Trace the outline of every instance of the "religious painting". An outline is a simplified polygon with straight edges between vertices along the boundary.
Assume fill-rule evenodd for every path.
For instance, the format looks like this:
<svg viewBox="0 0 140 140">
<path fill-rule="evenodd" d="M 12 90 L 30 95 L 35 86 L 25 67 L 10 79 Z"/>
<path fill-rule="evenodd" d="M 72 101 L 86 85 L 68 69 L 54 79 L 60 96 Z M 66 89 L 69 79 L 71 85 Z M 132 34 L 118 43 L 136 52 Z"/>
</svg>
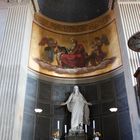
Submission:
<svg viewBox="0 0 140 140">
<path fill-rule="evenodd" d="M 73 24 L 58 23 L 55 21 L 51 21 L 47 19 L 42 19 L 38 14 L 35 21 L 33 24 L 32 36 L 30 49 L 29 68 L 38 72 L 51 76 L 64 77 L 66 78 L 85 77 L 93 76 L 106 73 L 115 69 L 122 65 L 121 59 L 118 39 L 115 20 L 113 14 L 107 13 L 106 15 L 98 18 L 98 19 L 91 21 L 87 23 Z M 47 20 L 47 22 L 43 22 Z M 103 20 L 103 22 L 99 21 Z"/>
</svg>

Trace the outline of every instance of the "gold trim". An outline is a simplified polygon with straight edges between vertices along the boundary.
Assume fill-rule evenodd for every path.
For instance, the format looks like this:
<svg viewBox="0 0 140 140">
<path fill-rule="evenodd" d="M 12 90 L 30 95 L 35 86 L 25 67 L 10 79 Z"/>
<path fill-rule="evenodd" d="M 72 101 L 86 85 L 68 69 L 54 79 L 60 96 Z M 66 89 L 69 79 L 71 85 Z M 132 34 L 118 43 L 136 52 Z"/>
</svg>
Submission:
<svg viewBox="0 0 140 140">
<path fill-rule="evenodd" d="M 44 28 L 52 32 L 62 34 L 75 35 L 84 34 L 96 31 L 106 26 L 111 23 L 115 20 L 114 12 L 113 11 L 109 11 L 107 12 L 103 15 L 95 19 L 89 21 L 76 23 L 67 23 L 54 20 L 44 16 L 41 14 L 40 13 L 36 13 L 34 19 L 34 23 L 35 23 L 42 27 L 43 28 Z"/>
</svg>

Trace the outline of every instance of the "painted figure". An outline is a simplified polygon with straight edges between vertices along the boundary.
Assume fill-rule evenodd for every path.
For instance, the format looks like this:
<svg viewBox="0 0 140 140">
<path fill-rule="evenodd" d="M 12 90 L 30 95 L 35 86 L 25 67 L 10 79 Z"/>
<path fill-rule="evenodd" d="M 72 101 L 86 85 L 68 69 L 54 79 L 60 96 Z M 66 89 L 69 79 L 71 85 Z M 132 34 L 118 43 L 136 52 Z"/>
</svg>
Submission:
<svg viewBox="0 0 140 140">
<path fill-rule="evenodd" d="M 71 116 L 71 129 L 69 130 L 75 131 L 79 130 L 83 125 L 84 124 L 88 124 L 89 122 L 89 110 L 88 105 L 92 105 L 92 104 L 87 102 L 81 93 L 80 94 L 79 88 L 78 86 L 74 86 L 73 92 L 71 94 L 66 102 L 60 104 L 63 106 L 63 105 L 67 105 L 68 110 L 72 113 Z"/>
<path fill-rule="evenodd" d="M 104 43 L 102 39 L 98 37 L 96 37 L 92 45 L 92 49 L 93 49 L 91 54 L 89 58 L 90 62 L 92 66 L 96 66 L 100 64 L 104 59 L 107 55 L 105 52 L 104 53 L 102 49 L 103 43 Z"/>
<path fill-rule="evenodd" d="M 67 54 L 65 53 L 59 53 L 59 57 L 58 57 L 59 59 L 58 60 L 62 62 L 60 63 L 63 68 L 78 68 L 85 67 L 87 63 L 87 59 L 88 55 L 86 52 L 84 47 L 83 44 L 78 43 L 77 40 L 72 41 L 74 42 L 74 46 L 71 48 Z"/>
<path fill-rule="evenodd" d="M 41 46 L 45 46 L 43 50 L 42 57 L 43 60 L 48 63 L 52 63 L 54 60 L 54 49 L 56 48 L 57 44 L 57 42 L 52 38 L 45 37 L 43 38 L 42 39 L 39 44 Z"/>
</svg>

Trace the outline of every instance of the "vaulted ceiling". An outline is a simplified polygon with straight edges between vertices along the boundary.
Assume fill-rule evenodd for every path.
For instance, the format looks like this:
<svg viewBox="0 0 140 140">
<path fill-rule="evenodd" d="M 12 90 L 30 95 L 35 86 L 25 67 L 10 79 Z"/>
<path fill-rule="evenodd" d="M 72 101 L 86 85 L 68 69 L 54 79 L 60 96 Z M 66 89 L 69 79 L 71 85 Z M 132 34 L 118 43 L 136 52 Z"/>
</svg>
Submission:
<svg viewBox="0 0 140 140">
<path fill-rule="evenodd" d="M 38 0 L 38 4 L 40 9 L 40 12 L 44 15 L 52 19 L 59 20 L 57 21 L 72 22 L 76 22 L 87 21 L 95 18 L 101 15 L 107 11 L 108 10 L 108 6 L 109 0 Z"/>
</svg>

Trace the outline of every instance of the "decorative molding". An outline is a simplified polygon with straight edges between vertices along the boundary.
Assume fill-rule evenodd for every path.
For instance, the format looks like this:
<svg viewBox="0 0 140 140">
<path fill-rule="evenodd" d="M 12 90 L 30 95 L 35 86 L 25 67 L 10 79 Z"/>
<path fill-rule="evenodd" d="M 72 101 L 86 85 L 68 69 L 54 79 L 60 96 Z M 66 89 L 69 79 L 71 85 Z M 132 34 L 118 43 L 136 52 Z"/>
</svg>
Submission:
<svg viewBox="0 0 140 140">
<path fill-rule="evenodd" d="M 74 23 L 70 23 L 60 22 L 49 18 L 42 15 L 43 14 L 37 13 L 35 15 L 34 22 L 40 26 L 44 28 L 53 32 L 64 34 L 75 34 L 73 35 L 78 34 L 76 35 L 80 34 L 89 33 L 100 29 L 106 26 L 115 20 L 115 17 L 112 15 L 114 15 L 113 11 L 109 11 L 107 12 L 103 15 L 95 19 L 85 22 Z"/>
<path fill-rule="evenodd" d="M 32 2 L 32 4 L 34 8 L 35 12 L 37 12 L 37 14 L 40 10 L 38 3 L 38 1 L 36 0 L 31 0 Z"/>
<path fill-rule="evenodd" d="M 28 74 L 39 79 L 40 79 L 50 82 L 54 82 L 55 80 L 55 83 L 59 83 L 70 84 L 75 84 L 88 83 L 86 82 L 90 83 L 95 82 L 102 80 L 103 80 L 114 77 L 114 76 L 119 74 L 122 73 L 123 73 L 123 68 L 121 65 L 121 67 L 115 70 L 105 74 L 97 76 L 84 78 L 78 78 L 80 79 L 76 78 L 75 79 L 73 78 L 67 78 L 63 79 L 65 78 L 61 79 L 63 78 L 49 76 L 36 72 L 30 69 L 28 69 Z"/>
</svg>

